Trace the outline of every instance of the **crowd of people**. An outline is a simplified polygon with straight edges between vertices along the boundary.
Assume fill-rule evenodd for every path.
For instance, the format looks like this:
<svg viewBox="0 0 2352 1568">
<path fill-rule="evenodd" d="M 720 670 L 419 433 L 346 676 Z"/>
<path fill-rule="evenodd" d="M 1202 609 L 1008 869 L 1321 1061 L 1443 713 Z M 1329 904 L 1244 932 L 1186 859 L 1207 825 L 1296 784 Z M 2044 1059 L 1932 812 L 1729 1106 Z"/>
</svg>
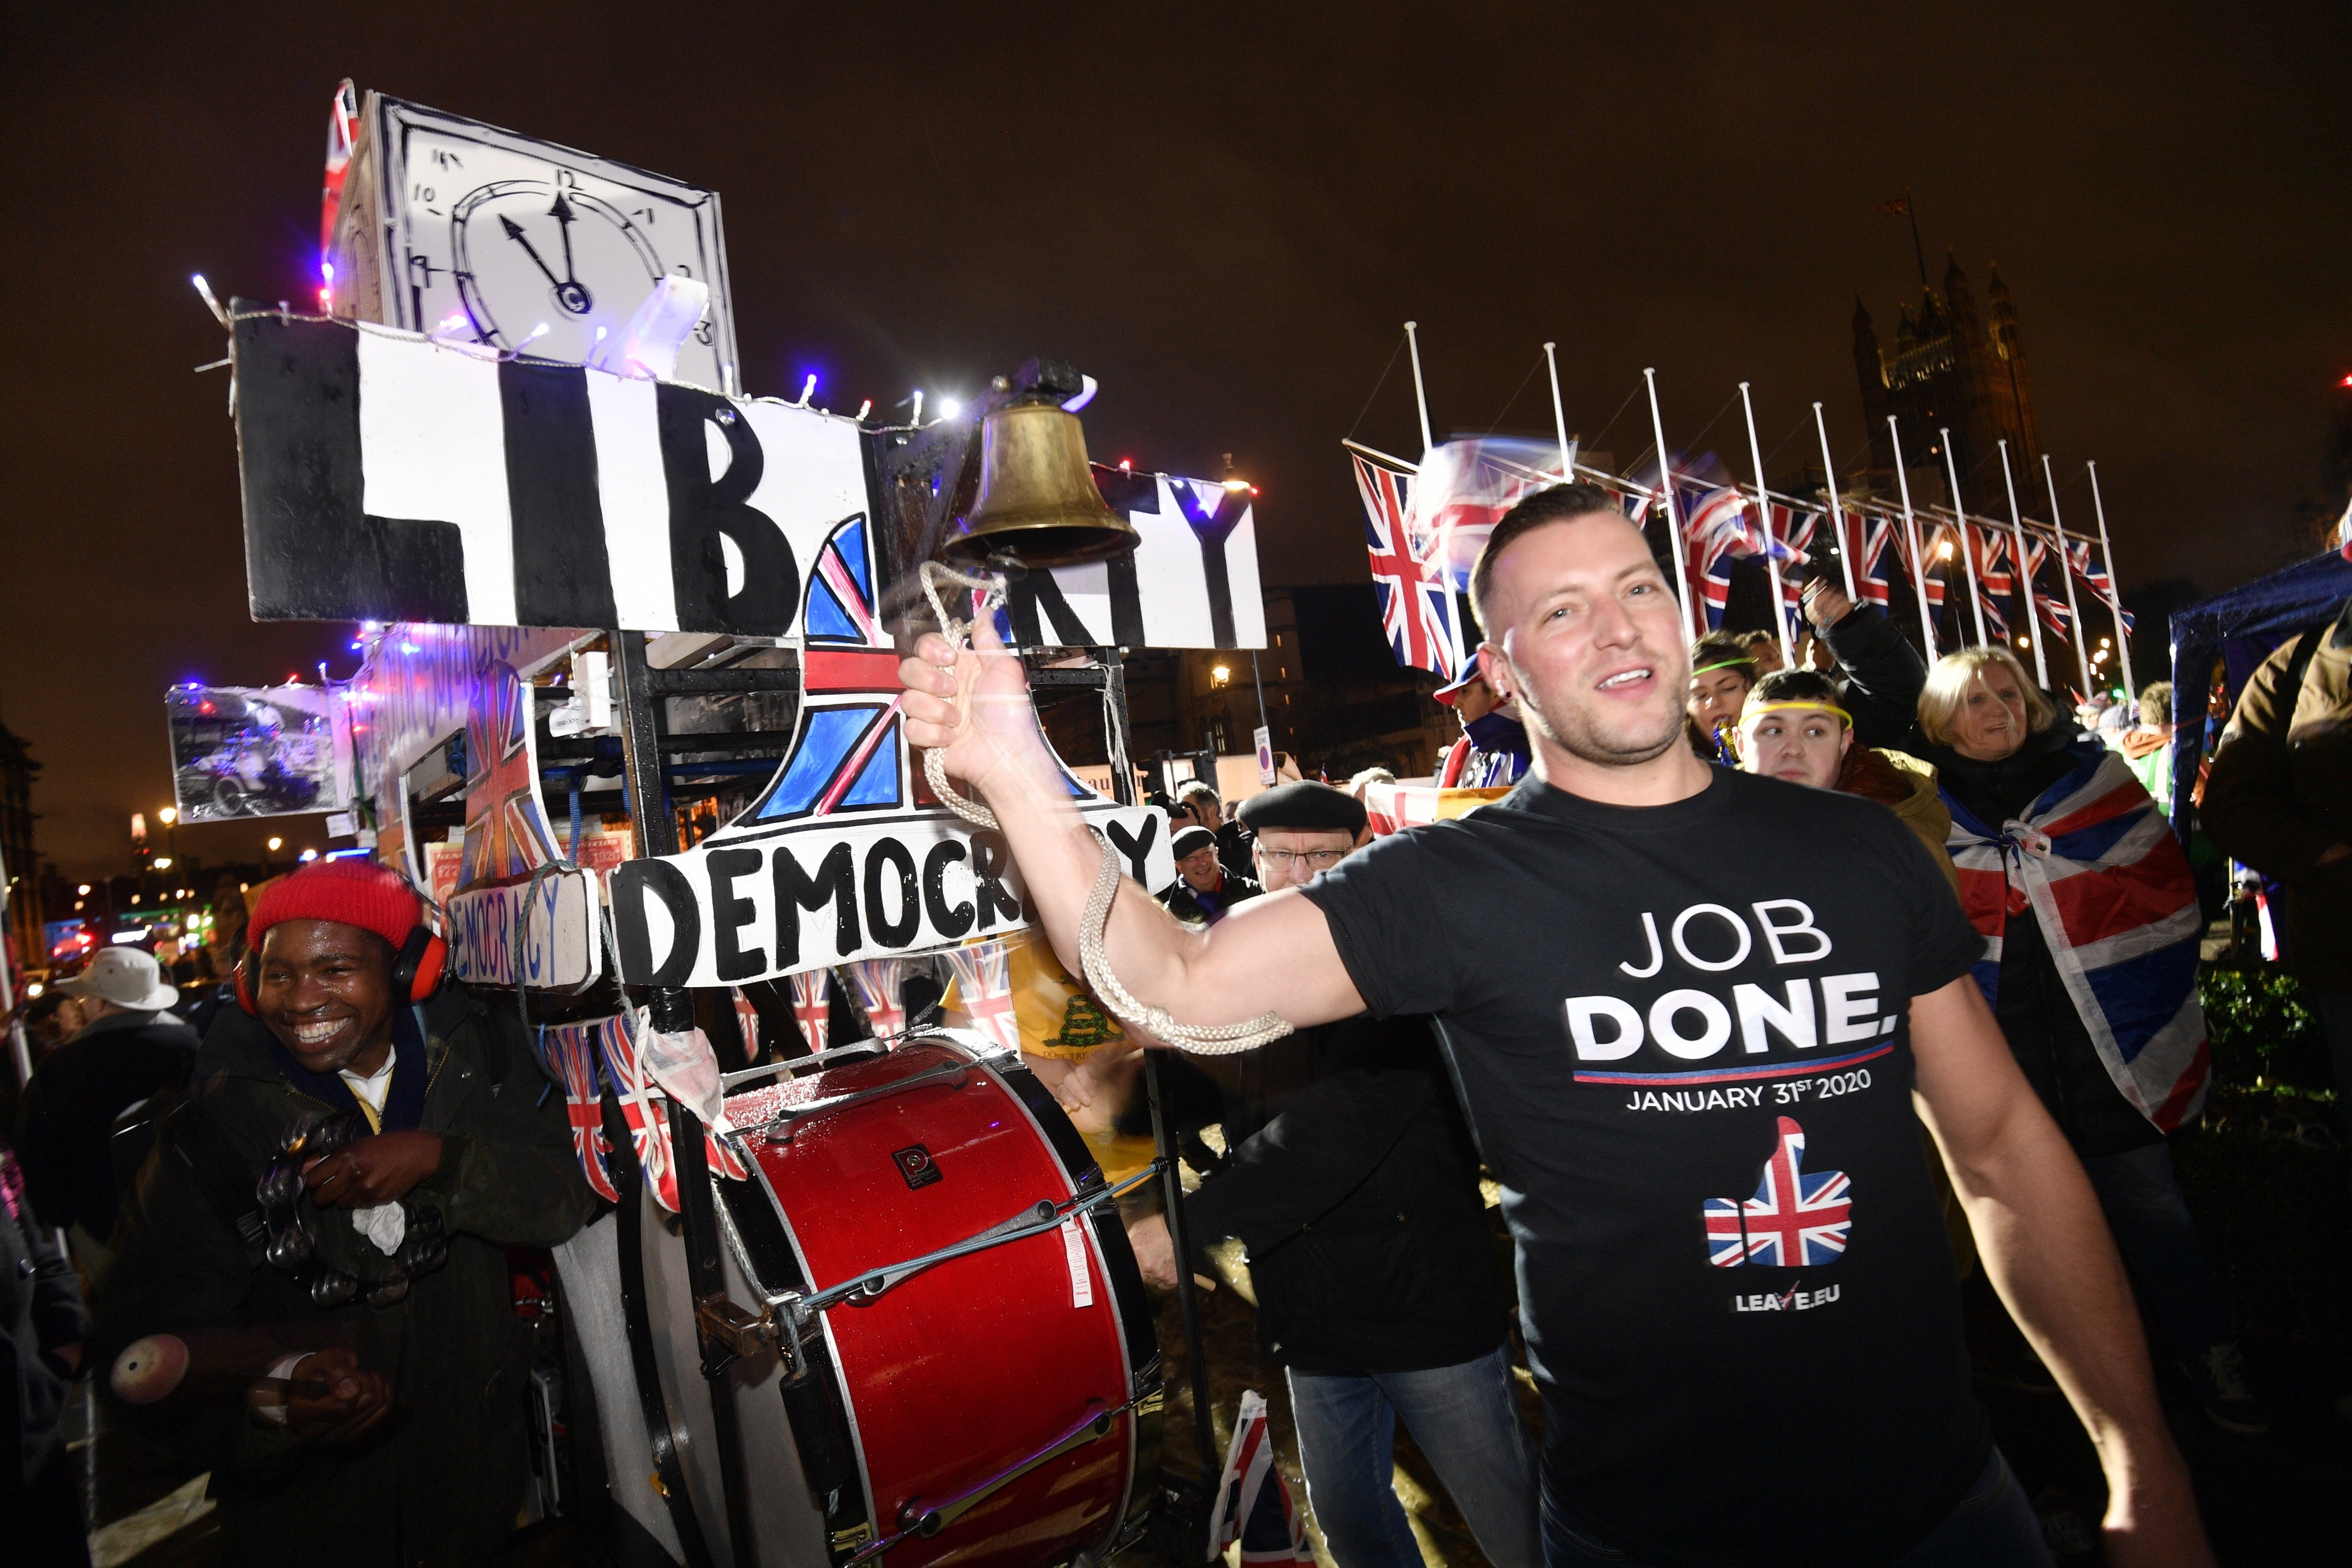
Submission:
<svg viewBox="0 0 2352 1568">
<path fill-rule="evenodd" d="M 1972 1393 L 1958 1278 L 1981 1268 L 2017 1326 L 2015 1355 L 2075 1408 L 2106 1472 L 2112 1562 L 2209 1563 L 2182 1461 L 2155 1396 L 2151 1349 L 2175 1364 L 2217 1426 L 2254 1436 L 2272 1424 L 2169 1154 L 2207 1096 L 2196 887 L 2170 825 L 2169 688 L 2122 703 L 2061 703 L 2001 647 L 1923 658 L 1881 613 L 1817 578 L 1804 589 L 1805 636 L 1685 632 L 1649 548 L 1602 492 L 1568 485 L 1531 496 L 1497 525 L 1472 577 L 1484 652 L 1442 692 L 1465 726 L 1433 784 L 1485 793 L 1479 811 L 1376 838 L 1362 797 L 1385 774 L 1275 787 L 1229 808 L 1197 780 L 1169 801 L 1176 880 L 1110 909 L 1102 951 L 1132 992 L 1192 1026 L 1280 1018 L 1270 1044 L 1172 1057 L 1171 1105 L 1201 1181 L 1178 1215 L 1135 1215 L 1129 1237 L 1146 1282 L 1170 1289 L 1236 1242 L 1247 1260 L 1260 1355 L 1284 1369 L 1313 1514 L 1341 1568 L 1423 1560 L 1391 1480 L 1396 1427 L 1407 1428 L 1494 1564 L 2049 1563 L 2038 1523 Z M 445 983 L 423 904 L 392 871 L 331 860 L 257 889 L 250 918 L 186 960 L 197 1007 L 149 953 L 116 947 L 52 989 L 27 1025 L 47 1040 L 0 1162 L 0 1327 L 23 1458 L 0 1501 L 36 1561 L 80 1562 L 84 1521 L 61 1428 L 69 1390 L 147 1335 L 173 1334 L 190 1361 L 184 1393 L 111 1415 L 211 1475 L 235 1562 L 373 1561 L 478 1563 L 508 1536 L 524 1485 L 524 1340 L 511 1305 L 507 1249 L 561 1244 L 596 1212 L 563 1111 L 513 1013 Z M 2352 605 L 2332 626 L 2289 641 L 2249 683 L 2202 786 L 2213 839 L 2281 885 L 2286 952 L 2316 1001 L 2343 1086 L 2352 1072 Z M 1099 848 L 1070 811 L 1020 673 L 983 631 L 976 649 L 929 638 L 902 668 L 909 735 L 989 798 L 1020 864 L 1034 921 L 1073 973 Z M 1053 1081 L 1108 1121 L 1133 1109 L 1132 1048 L 1160 1044 L 1129 1026 L 1122 1044 Z M 299 1128 L 331 1149 L 273 1197 L 257 1180 Z M 1541 1394 L 1540 1440 L 1520 1414 L 1518 1367 Z"/>
</svg>

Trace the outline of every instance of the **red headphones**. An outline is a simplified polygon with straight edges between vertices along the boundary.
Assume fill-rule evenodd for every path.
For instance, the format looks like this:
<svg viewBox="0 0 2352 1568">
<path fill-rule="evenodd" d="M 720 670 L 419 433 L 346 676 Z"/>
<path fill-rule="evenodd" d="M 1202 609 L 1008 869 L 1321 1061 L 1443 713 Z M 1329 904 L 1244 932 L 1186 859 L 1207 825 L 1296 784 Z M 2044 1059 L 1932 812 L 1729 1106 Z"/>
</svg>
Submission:
<svg viewBox="0 0 2352 1568">
<path fill-rule="evenodd" d="M 398 952 L 391 976 L 394 992 L 410 1005 L 421 1004 L 429 999 L 441 985 L 447 959 L 446 942 L 422 923 L 413 928 Z M 250 948 L 236 966 L 235 984 L 236 1001 L 245 1012 L 257 1016 L 260 958 L 258 946 Z"/>
</svg>

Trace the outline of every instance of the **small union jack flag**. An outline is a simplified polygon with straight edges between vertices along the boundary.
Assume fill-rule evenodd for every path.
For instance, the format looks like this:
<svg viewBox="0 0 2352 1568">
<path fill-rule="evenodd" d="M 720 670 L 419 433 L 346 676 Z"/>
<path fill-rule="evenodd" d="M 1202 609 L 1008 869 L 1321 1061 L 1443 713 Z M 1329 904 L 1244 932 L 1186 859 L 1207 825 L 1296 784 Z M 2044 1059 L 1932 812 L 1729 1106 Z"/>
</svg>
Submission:
<svg viewBox="0 0 2352 1568">
<path fill-rule="evenodd" d="M 1020 1049 L 1020 1031 L 1013 1002 L 1008 943 L 1001 938 L 971 942 L 947 951 L 946 957 L 955 974 L 958 1002 L 961 1011 L 971 1018 L 976 1028 L 1003 1050 Z"/>
<path fill-rule="evenodd" d="M 819 968 L 793 973 L 787 977 L 791 988 L 793 1014 L 812 1054 L 823 1053 L 828 1047 L 832 979 L 829 970 Z"/>
<path fill-rule="evenodd" d="M 518 880 L 554 858 L 554 841 L 538 795 L 531 744 L 531 694 L 509 664 L 498 663 L 488 671 L 486 700 L 472 707 L 467 733 L 469 770 L 467 787 L 467 824 L 459 886 L 465 888 Z"/>
<path fill-rule="evenodd" d="M 862 960 L 844 966 L 852 988 L 852 994 L 866 1016 L 872 1037 L 878 1039 L 904 1034 L 908 1023 L 901 994 L 905 961 L 895 958 Z"/>
<path fill-rule="evenodd" d="M 678 1210 L 677 1174 L 665 1095 L 640 1068 L 629 1019 L 621 1016 L 572 1026 L 587 1032 L 597 1047 L 628 1126 L 635 1153 L 649 1190 L 662 1207 L 676 1214 Z M 736 1180 L 748 1179 L 748 1170 L 728 1144 L 705 1129 L 706 1163 L 715 1174 Z"/>
<path fill-rule="evenodd" d="M 1807 1173 L 1801 1168 L 1806 1135 L 1794 1119 L 1778 1117 L 1776 1145 L 1765 1163 L 1755 1197 L 1745 1202 L 1718 1198 L 1706 1199 L 1701 1206 L 1711 1263 L 1716 1266 L 1819 1267 L 1835 1262 L 1845 1251 L 1852 1225 L 1850 1184 L 1844 1172 Z"/>
<path fill-rule="evenodd" d="M 598 1047 L 592 1036 L 595 1025 L 541 1026 L 539 1029 L 540 1055 L 563 1089 L 575 1152 L 590 1187 L 608 1203 L 620 1201 L 606 1163 L 609 1147 L 602 1127 L 602 1101 L 596 1066 Z"/>
<path fill-rule="evenodd" d="M 1450 679 L 1461 663 L 1453 616 L 1452 593 L 1439 552 L 1433 547 L 1425 554 L 1416 552 L 1409 532 L 1410 494 L 1408 476 L 1353 457 L 1360 498 L 1365 507 L 1370 570 L 1380 601 L 1384 628 L 1399 666 L 1423 668 Z"/>
</svg>

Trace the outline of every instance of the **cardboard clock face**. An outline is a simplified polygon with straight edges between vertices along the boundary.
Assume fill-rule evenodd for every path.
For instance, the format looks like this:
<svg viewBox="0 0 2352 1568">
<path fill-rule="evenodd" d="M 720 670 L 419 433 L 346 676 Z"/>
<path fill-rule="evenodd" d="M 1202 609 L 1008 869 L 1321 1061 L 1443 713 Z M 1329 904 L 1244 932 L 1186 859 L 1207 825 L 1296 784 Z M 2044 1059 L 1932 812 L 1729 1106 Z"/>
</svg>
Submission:
<svg viewBox="0 0 2352 1568">
<path fill-rule="evenodd" d="M 581 363 L 596 353 L 600 332 L 617 338 L 663 275 L 701 280 L 710 290 L 710 306 L 680 353 L 675 379 L 730 393 L 739 389 L 718 197 L 716 193 L 380 95 L 368 120 L 377 148 L 384 316 L 393 325 Z"/>
</svg>

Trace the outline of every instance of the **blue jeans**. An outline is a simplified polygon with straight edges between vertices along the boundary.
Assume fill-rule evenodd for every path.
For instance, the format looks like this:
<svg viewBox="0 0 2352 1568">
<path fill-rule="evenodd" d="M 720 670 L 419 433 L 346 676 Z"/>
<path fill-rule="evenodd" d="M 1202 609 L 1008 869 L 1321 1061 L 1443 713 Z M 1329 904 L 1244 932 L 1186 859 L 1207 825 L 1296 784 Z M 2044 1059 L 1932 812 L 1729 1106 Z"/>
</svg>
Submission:
<svg viewBox="0 0 2352 1568">
<path fill-rule="evenodd" d="M 2039 1523 L 2013 1473 L 1996 1447 L 1968 1496 L 1927 1536 L 1895 1562 L 1889 1568 L 2055 1568 Z M 1548 1495 L 1541 1513 L 1546 1568 L 1649 1568 L 1646 1564 L 1591 1540 L 1564 1524 Z"/>
<path fill-rule="evenodd" d="M 1536 1457 L 1519 1412 L 1507 1343 L 1478 1361 L 1439 1369 L 1365 1375 L 1287 1373 L 1309 1505 L 1339 1568 L 1422 1568 L 1423 1557 L 1392 1487 L 1394 1425 L 1400 1415 L 1475 1534 L 1480 1551 L 1496 1568 L 1536 1568 L 1543 1561 L 1538 1531 Z"/>
<path fill-rule="evenodd" d="M 2163 1342 L 2176 1360 L 2193 1361 L 2231 1336 L 2221 1291 L 2179 1187 L 2167 1144 L 2158 1142 L 2117 1154 L 2086 1158 L 2082 1163 L 2098 1197 L 2120 1254 L 2146 1298 Z"/>
</svg>

